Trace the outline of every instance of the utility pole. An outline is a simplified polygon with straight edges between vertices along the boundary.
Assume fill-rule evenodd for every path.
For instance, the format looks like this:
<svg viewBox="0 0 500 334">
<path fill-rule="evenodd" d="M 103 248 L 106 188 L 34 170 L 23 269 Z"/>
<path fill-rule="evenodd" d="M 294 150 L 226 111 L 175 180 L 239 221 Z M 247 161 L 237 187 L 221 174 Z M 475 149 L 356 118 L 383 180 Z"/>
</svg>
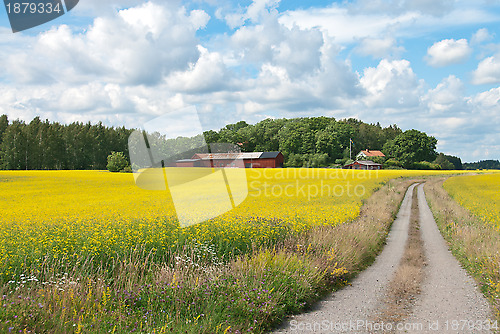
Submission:
<svg viewBox="0 0 500 334">
<path fill-rule="evenodd" d="M 352 142 L 353 144 L 351 137 L 350 139 L 350 144 L 349 142 L 350 146 L 350 155 L 349 159 L 352 160 Z"/>
</svg>

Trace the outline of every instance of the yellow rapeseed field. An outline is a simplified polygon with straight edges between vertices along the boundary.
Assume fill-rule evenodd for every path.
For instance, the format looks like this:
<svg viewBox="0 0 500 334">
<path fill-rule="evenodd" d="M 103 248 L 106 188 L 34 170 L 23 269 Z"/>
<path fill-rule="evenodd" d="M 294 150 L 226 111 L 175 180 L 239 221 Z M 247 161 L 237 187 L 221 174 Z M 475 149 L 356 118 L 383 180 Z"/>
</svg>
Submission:
<svg viewBox="0 0 500 334">
<path fill-rule="evenodd" d="M 450 178 L 444 183 L 444 187 L 448 192 L 456 201 L 486 222 L 493 224 L 500 231 L 500 173 L 492 173 L 494 174 L 470 175 Z"/>
<path fill-rule="evenodd" d="M 234 209 L 206 222 L 182 228 L 177 219 L 174 203 L 170 191 L 145 190 L 136 186 L 133 175 L 100 171 L 0 171 L 0 278 L 6 279 L 30 266 L 37 265 L 47 259 L 70 265 L 89 258 L 111 263 L 114 257 L 126 254 L 135 246 L 148 250 L 159 256 L 174 252 L 188 245 L 207 244 L 214 248 L 220 257 L 228 257 L 248 251 L 251 247 L 271 244 L 292 233 L 304 231 L 316 225 L 335 225 L 356 217 L 363 202 L 384 181 L 395 177 L 439 174 L 444 172 L 426 171 L 359 171 L 328 169 L 246 169 L 248 192 L 245 200 Z M 220 192 L 220 188 L 207 186 L 193 195 L 198 198 L 209 197 Z M 165 171 L 167 175 L 186 173 L 188 169 L 173 169 Z M 500 212 L 496 206 L 489 214 Z"/>
</svg>

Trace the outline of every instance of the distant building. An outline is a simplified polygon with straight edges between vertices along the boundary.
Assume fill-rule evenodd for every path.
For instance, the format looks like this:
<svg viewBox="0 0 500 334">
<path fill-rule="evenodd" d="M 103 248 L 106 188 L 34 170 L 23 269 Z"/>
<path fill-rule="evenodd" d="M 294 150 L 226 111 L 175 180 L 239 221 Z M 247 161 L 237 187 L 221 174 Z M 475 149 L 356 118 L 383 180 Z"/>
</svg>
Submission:
<svg viewBox="0 0 500 334">
<path fill-rule="evenodd" d="M 343 167 L 344 169 L 348 169 L 367 170 L 377 170 L 382 169 L 382 165 L 371 161 L 367 161 L 359 160 L 361 161 L 356 161 Z"/>
<path fill-rule="evenodd" d="M 184 159 L 180 160 L 177 160 L 175 163 L 174 167 L 200 167 L 199 161 L 201 161 L 198 159 Z"/>
<path fill-rule="evenodd" d="M 380 151 L 376 150 L 372 150 L 366 149 L 367 150 L 360 151 L 356 157 L 356 160 L 358 160 L 373 157 L 385 157 L 385 155 Z"/>
<path fill-rule="evenodd" d="M 176 160 L 175 165 L 177 167 L 200 167 L 231 168 L 278 168 L 283 167 L 284 157 L 281 152 L 244 152 L 240 153 L 195 153 L 191 159 Z"/>
</svg>

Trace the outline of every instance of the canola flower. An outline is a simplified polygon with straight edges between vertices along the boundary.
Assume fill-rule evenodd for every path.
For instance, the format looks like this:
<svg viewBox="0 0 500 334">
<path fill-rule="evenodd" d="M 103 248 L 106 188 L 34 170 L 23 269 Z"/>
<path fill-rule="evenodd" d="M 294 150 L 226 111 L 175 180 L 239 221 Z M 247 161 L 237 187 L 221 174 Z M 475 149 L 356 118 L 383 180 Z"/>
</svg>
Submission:
<svg viewBox="0 0 500 334">
<path fill-rule="evenodd" d="M 500 231 L 500 173 L 491 173 L 493 174 L 471 175 L 450 178 L 443 184 L 446 191 L 461 205 L 473 213 L 484 221 L 494 226 Z"/>
<path fill-rule="evenodd" d="M 382 183 L 392 178 L 432 175 L 446 173 L 435 171 L 360 171 L 329 169 L 245 169 L 248 193 L 245 199 L 235 208 L 203 223 L 182 228 L 177 220 L 176 209 L 169 190 L 146 190 L 136 186 L 133 175 L 100 171 L 0 171 L 0 266 L 0 279 L 7 281 L 15 274 L 21 273 L 28 267 L 39 264 L 48 259 L 54 259 L 69 266 L 89 258 L 109 264 L 115 258 L 128 254 L 133 248 L 138 247 L 154 253 L 159 259 L 166 254 L 176 253 L 187 246 L 209 245 L 215 249 L 218 257 L 225 259 L 247 252 L 254 246 L 271 245 L 291 234 L 302 232 L 319 225 L 336 225 L 356 217 L 363 202 Z M 214 187 L 211 194 L 204 189 L 199 190 L 197 196 L 217 196 L 221 189 Z M 165 174 L 186 173 L 185 169 L 166 170 Z M 196 169 L 195 173 L 208 172 L 203 169 Z"/>
</svg>

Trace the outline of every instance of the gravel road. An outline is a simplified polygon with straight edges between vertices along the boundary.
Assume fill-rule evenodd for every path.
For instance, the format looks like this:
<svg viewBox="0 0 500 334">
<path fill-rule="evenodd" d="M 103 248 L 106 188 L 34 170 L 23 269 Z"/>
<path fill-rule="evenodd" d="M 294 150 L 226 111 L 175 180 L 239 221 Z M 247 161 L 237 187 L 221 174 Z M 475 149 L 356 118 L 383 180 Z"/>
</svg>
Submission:
<svg viewBox="0 0 500 334">
<path fill-rule="evenodd" d="M 462 268 L 450 252 L 436 225 L 432 214 L 426 202 L 423 185 L 418 185 L 418 194 L 421 230 L 427 263 L 422 291 L 415 304 L 412 313 L 408 319 L 400 324 L 391 324 L 393 333 L 490 333 L 485 330 L 480 330 L 485 321 L 492 318 L 490 306 L 473 281 Z M 391 328 L 386 324 L 374 320 L 378 310 L 382 307 L 387 287 L 399 263 L 405 248 L 410 220 L 413 187 L 417 186 L 412 184 L 407 191 L 399 212 L 389 234 L 386 245 L 374 264 L 361 273 L 350 285 L 332 294 L 318 304 L 310 312 L 290 317 L 287 322 L 273 333 L 379 333 Z M 470 323 L 464 321 L 475 321 L 474 327 L 469 329 Z"/>
<path fill-rule="evenodd" d="M 381 304 L 381 299 L 385 294 L 385 290 L 403 254 L 407 238 L 411 212 L 412 192 L 415 185 L 411 185 L 407 191 L 400 209 L 388 236 L 386 245 L 372 266 L 363 271 L 350 285 L 332 294 L 322 301 L 318 303 L 312 311 L 292 317 L 279 329 L 273 333 L 345 333 L 352 332 L 359 333 L 363 332 L 358 325 L 363 326 L 371 321 L 371 315 Z M 342 325 L 347 328 L 337 328 Z"/>
</svg>

